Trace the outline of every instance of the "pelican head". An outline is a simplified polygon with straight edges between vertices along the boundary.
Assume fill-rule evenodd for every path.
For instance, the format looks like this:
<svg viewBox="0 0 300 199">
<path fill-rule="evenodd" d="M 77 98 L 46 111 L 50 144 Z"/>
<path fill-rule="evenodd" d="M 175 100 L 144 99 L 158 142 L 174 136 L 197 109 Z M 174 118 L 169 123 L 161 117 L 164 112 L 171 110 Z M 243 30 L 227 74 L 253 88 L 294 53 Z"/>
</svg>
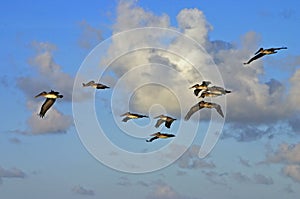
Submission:
<svg viewBox="0 0 300 199">
<path fill-rule="evenodd" d="M 196 84 L 191 87 L 189 89 L 195 88 L 199 87 L 199 84 Z"/>
<path fill-rule="evenodd" d="M 36 98 L 42 96 L 44 96 L 48 93 L 44 91 L 39 94 L 34 97 Z"/>
<path fill-rule="evenodd" d="M 262 48 L 260 48 L 256 53 L 255 51 L 255 55 L 259 53 L 264 49 Z"/>
</svg>

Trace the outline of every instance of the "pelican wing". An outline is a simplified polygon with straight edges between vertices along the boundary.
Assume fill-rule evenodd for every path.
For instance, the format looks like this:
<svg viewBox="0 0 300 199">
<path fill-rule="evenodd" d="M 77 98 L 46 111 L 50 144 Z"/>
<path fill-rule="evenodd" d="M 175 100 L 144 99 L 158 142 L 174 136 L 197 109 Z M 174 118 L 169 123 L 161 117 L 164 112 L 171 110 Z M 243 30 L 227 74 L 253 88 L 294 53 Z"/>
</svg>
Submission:
<svg viewBox="0 0 300 199">
<path fill-rule="evenodd" d="M 156 136 L 151 138 L 147 140 L 145 141 L 147 142 L 152 142 L 154 140 L 160 138 Z"/>
<path fill-rule="evenodd" d="M 196 89 L 195 88 L 194 93 L 197 97 L 198 95 L 201 91 L 203 89 Z"/>
<path fill-rule="evenodd" d="M 124 117 L 122 121 L 125 122 L 126 122 L 132 118 L 126 117 L 125 118 Z"/>
<path fill-rule="evenodd" d="M 169 128 L 170 128 L 171 125 L 173 121 L 166 121 L 165 124 L 166 127 Z"/>
<path fill-rule="evenodd" d="M 157 128 L 164 122 L 166 122 L 164 120 L 160 119 L 158 119 L 155 126 Z"/>
<path fill-rule="evenodd" d="M 218 104 L 214 104 L 214 107 L 219 114 L 224 118 L 224 115 L 220 105 Z"/>
<path fill-rule="evenodd" d="M 249 64 L 253 61 L 262 57 L 266 54 L 263 53 L 260 53 L 251 58 L 248 62 L 244 63 L 245 64 Z"/>
<path fill-rule="evenodd" d="M 274 51 L 283 49 L 287 49 L 287 47 L 281 47 L 277 48 L 271 48 L 267 50 L 269 50 Z"/>
<path fill-rule="evenodd" d="M 44 91 L 35 96 L 35 98 L 39 97 L 47 93 Z"/>
<path fill-rule="evenodd" d="M 56 100 L 57 99 L 51 98 L 47 98 L 41 108 L 39 115 L 42 119 L 43 118 L 46 112 L 49 110 Z"/>
<path fill-rule="evenodd" d="M 87 83 L 82 83 L 82 84 L 84 87 L 91 86 L 96 82 L 92 81 L 94 80 L 90 81 Z"/>
<path fill-rule="evenodd" d="M 189 112 L 187 114 L 184 119 L 185 121 L 186 119 L 186 121 L 190 119 L 190 118 L 194 113 L 204 107 L 200 107 L 198 103 L 197 104 L 190 108 Z"/>
<path fill-rule="evenodd" d="M 109 88 L 109 87 L 103 84 L 97 84 L 97 87 L 95 88 L 100 89 L 104 89 Z"/>
</svg>

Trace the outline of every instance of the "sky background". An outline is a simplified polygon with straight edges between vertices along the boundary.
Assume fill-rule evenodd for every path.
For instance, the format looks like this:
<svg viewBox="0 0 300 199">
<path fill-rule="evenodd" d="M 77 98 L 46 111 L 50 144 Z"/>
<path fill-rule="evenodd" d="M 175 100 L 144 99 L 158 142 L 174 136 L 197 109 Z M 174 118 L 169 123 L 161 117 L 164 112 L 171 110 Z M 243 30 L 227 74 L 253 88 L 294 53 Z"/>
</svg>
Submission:
<svg viewBox="0 0 300 199">
<path fill-rule="evenodd" d="M 0 12 L 0 66 L 3 71 L 0 75 L 1 106 L 0 149 L 0 197 L 9 199 L 28 198 L 61 199 L 104 198 L 187 199 L 215 199 L 220 198 L 249 199 L 256 198 L 293 199 L 300 195 L 300 90 L 300 56 L 299 43 L 300 2 L 295 0 L 254 1 L 218 1 L 214 0 L 192 1 L 169 0 L 111 1 L 22 1 L 12 0 L 1 3 Z M 167 167 L 152 172 L 137 174 L 123 172 L 110 168 L 96 159 L 82 143 L 82 135 L 75 126 L 71 106 L 94 102 L 90 99 L 95 99 L 95 109 L 100 124 L 111 141 L 122 149 L 138 153 L 155 151 L 169 144 L 171 140 L 157 140 L 150 144 L 144 140 L 157 130 L 152 126 L 156 123 L 152 118 L 122 123 L 119 115 L 128 110 L 144 113 L 153 116 L 162 110 L 177 118 L 171 129 L 161 128 L 161 132 L 176 133 L 176 138 L 185 137 L 185 132 L 180 131 L 181 124 L 185 124 L 186 133 L 196 132 L 192 143 L 181 157 Z M 187 123 L 182 119 L 188 108 L 198 101 L 188 87 L 205 79 L 234 91 L 230 94 L 216 99 L 226 111 L 225 124 L 219 140 L 210 154 L 204 159 L 198 159 L 198 152 L 209 124 L 210 110 L 204 110 L 196 114 Z M 163 43 L 169 51 L 177 49 L 178 54 L 193 62 L 188 63 L 178 56 L 162 50 L 142 50 L 122 56 L 107 67 L 105 63 L 119 54 L 140 44 L 149 46 L 159 43 L 154 33 L 152 37 L 135 32 L 117 39 L 111 36 L 127 30 L 144 27 L 158 27 L 174 29 L 191 38 L 203 47 L 217 66 L 222 81 L 213 73 L 205 73 L 211 65 L 204 53 L 196 51 L 181 38 Z M 84 74 L 76 74 L 86 57 L 101 41 L 109 41 L 104 51 L 92 60 L 99 71 L 105 71 L 101 79 L 93 69 Z M 59 91 L 65 98 L 58 99 L 42 120 L 37 114 L 44 99 L 34 98 L 38 93 L 52 89 Z M 266 56 L 246 66 L 241 64 L 249 59 L 258 48 L 278 47 L 289 47 L 274 55 Z M 98 78 L 113 89 L 95 92 L 90 88 L 82 89 L 81 83 Z M 163 79 L 167 82 L 172 93 L 160 87 L 151 95 L 153 87 L 137 87 L 148 80 L 156 82 Z M 161 64 L 167 66 L 177 72 L 159 73 Z M 110 152 L 107 158 L 118 158 L 119 154 Z M 109 151 L 99 143 L 100 154 Z M 180 108 L 176 99 L 179 95 L 184 103 Z M 137 70 L 133 67 L 144 65 L 152 66 Z M 202 76 L 194 73 L 193 67 L 202 72 Z M 167 159 L 174 156 L 174 152 L 162 157 Z M 81 118 L 89 119 L 90 115 L 82 114 Z M 73 86 L 80 89 L 73 93 Z M 129 101 L 122 100 L 125 95 Z M 153 104 L 161 105 L 153 108 Z"/>
</svg>

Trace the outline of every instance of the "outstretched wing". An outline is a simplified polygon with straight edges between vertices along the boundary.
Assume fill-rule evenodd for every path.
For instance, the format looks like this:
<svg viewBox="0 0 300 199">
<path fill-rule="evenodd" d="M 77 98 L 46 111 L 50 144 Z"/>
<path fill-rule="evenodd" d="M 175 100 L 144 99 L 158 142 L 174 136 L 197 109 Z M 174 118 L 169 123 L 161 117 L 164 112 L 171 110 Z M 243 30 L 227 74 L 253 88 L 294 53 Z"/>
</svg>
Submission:
<svg viewBox="0 0 300 199">
<path fill-rule="evenodd" d="M 50 108 L 54 103 L 56 100 L 57 99 L 51 98 L 47 98 L 43 105 L 42 105 L 39 115 L 42 119 L 43 118 L 45 114 Z"/>
<path fill-rule="evenodd" d="M 218 104 L 214 104 L 214 107 L 219 114 L 224 118 L 224 115 L 220 105 Z"/>
<path fill-rule="evenodd" d="M 194 92 L 194 93 L 197 97 L 199 93 L 202 89 L 195 89 Z"/>
<path fill-rule="evenodd" d="M 244 63 L 245 64 L 249 64 L 253 61 L 264 56 L 266 54 L 260 53 L 250 59 L 248 62 Z"/>
<path fill-rule="evenodd" d="M 160 138 L 156 136 L 151 138 L 147 140 L 145 141 L 147 142 L 152 142 L 154 140 Z"/>
<path fill-rule="evenodd" d="M 275 51 L 276 50 L 287 49 L 287 47 L 280 47 L 278 48 L 270 48 L 269 50 Z"/>
<path fill-rule="evenodd" d="M 126 122 L 132 118 L 126 117 L 125 118 L 124 117 L 122 121 L 125 122 Z"/>
<path fill-rule="evenodd" d="M 165 123 L 165 125 L 167 128 L 171 128 L 170 127 L 173 121 L 168 122 L 167 120 Z"/>
<path fill-rule="evenodd" d="M 95 88 L 100 89 L 102 89 L 111 88 L 103 84 L 97 84 L 97 87 Z"/>
<path fill-rule="evenodd" d="M 189 112 L 187 114 L 184 119 L 184 120 L 188 121 L 186 120 L 189 120 L 192 115 L 197 111 L 201 109 L 198 103 L 197 104 L 190 108 Z"/>
<path fill-rule="evenodd" d="M 158 119 L 156 124 L 155 127 L 157 128 L 164 122 L 166 122 L 164 120 L 160 119 Z"/>
</svg>

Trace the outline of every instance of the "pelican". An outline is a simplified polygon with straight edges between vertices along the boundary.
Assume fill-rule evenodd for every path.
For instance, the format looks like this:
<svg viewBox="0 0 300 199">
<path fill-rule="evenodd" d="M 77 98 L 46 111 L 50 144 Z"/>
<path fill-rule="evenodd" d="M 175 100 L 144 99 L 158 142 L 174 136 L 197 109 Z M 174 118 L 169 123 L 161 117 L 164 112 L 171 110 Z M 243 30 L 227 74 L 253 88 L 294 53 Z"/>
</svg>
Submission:
<svg viewBox="0 0 300 199">
<path fill-rule="evenodd" d="M 230 90 L 227 90 L 221 87 L 217 86 L 211 86 L 213 87 L 208 87 L 207 91 L 209 91 L 211 93 L 222 95 L 224 95 L 228 93 L 232 93 L 231 92 Z"/>
<path fill-rule="evenodd" d="M 197 111 L 203 108 L 215 108 L 218 113 L 223 117 L 224 117 L 224 114 L 223 113 L 220 105 L 215 103 L 210 102 L 200 101 L 200 102 L 196 104 L 192 107 L 191 107 L 189 111 L 185 117 L 184 119 L 187 120 L 189 120 L 192 115 Z"/>
<path fill-rule="evenodd" d="M 273 48 L 265 49 L 261 48 L 256 52 L 254 57 L 253 57 L 247 62 L 243 64 L 247 65 L 245 64 L 249 64 L 253 61 L 266 55 L 274 54 L 278 52 L 276 51 L 283 49 L 287 49 L 287 47 L 282 47 L 278 48 Z"/>
<path fill-rule="evenodd" d="M 125 122 L 129 121 L 127 120 L 133 119 L 144 118 L 144 117 L 148 118 L 148 116 L 144 115 L 142 115 L 134 113 L 127 112 L 125 113 L 119 116 L 122 116 L 120 117 L 127 116 L 125 117 L 124 117 L 122 121 Z"/>
<path fill-rule="evenodd" d="M 203 91 L 199 97 L 200 98 L 211 97 L 215 97 L 223 95 L 222 94 L 211 92 L 210 93 L 207 89 L 206 91 Z"/>
<path fill-rule="evenodd" d="M 163 123 L 165 122 L 165 126 L 168 128 L 170 128 L 171 125 L 174 120 L 176 120 L 176 119 L 169 116 L 161 115 L 158 116 L 153 118 L 155 119 L 159 118 L 157 121 L 156 125 L 154 126 L 157 128 Z"/>
<path fill-rule="evenodd" d="M 36 98 L 42 96 L 46 98 L 46 99 L 42 106 L 40 111 L 39 115 L 42 119 L 45 115 L 45 114 L 51 107 L 55 102 L 57 98 L 63 98 L 63 95 L 60 95 L 59 92 L 56 92 L 52 90 L 48 93 L 44 91 L 34 97 Z"/>
<path fill-rule="evenodd" d="M 91 81 L 87 83 L 82 83 L 83 87 L 87 87 L 90 86 L 96 89 L 102 89 L 111 88 L 103 84 L 99 83 L 95 83 L 95 81 Z"/>
<path fill-rule="evenodd" d="M 197 97 L 199 93 L 201 90 L 207 90 L 209 84 L 211 84 L 211 82 L 209 81 L 202 81 L 202 84 L 201 85 L 197 84 L 196 84 L 191 87 L 190 88 L 190 89 L 195 88 L 194 93 Z"/>
<path fill-rule="evenodd" d="M 175 136 L 174 134 L 170 134 L 157 132 L 157 133 L 152 134 L 149 136 L 155 136 L 147 140 L 145 141 L 147 142 L 151 142 L 156 139 L 160 138 L 164 139 L 172 137 L 176 137 Z"/>
</svg>

